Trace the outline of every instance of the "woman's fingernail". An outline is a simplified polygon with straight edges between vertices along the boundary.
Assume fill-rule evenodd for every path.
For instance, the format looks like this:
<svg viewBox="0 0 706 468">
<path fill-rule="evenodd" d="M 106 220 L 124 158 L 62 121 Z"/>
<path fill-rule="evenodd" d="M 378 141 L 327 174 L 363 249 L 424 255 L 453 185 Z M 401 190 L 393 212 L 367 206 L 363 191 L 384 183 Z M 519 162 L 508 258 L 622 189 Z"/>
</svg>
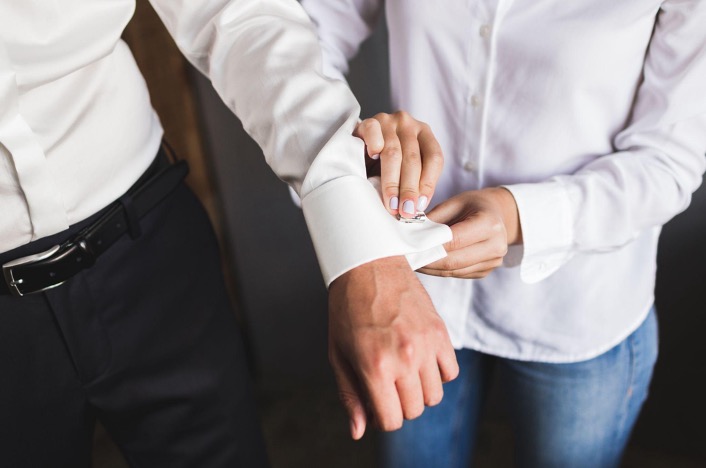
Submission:
<svg viewBox="0 0 706 468">
<path fill-rule="evenodd" d="M 398 209 L 399 204 L 399 200 L 398 197 L 392 197 L 389 203 L 390 209 L 394 210 Z"/>
<path fill-rule="evenodd" d="M 418 200 L 418 209 L 419 211 L 423 211 L 426 209 L 428 201 L 428 198 L 425 196 L 421 196 Z"/>
<path fill-rule="evenodd" d="M 350 427 L 351 435 L 354 439 L 357 435 L 357 427 L 355 422 L 352 418 L 350 421 Z"/>
<path fill-rule="evenodd" d="M 415 213 L 414 204 L 412 200 L 408 200 L 403 203 L 402 211 L 408 214 L 410 214 L 414 215 Z"/>
<path fill-rule="evenodd" d="M 380 154 L 378 153 L 376 154 L 370 155 L 370 158 L 374 160 L 376 160 L 380 158 Z"/>
</svg>

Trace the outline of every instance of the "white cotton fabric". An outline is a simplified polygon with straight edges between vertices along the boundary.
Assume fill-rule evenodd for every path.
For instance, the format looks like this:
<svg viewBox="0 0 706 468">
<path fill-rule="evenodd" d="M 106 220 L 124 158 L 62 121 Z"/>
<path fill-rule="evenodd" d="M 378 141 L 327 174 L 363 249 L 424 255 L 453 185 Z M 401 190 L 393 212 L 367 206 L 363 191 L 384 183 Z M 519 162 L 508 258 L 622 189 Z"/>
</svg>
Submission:
<svg viewBox="0 0 706 468">
<path fill-rule="evenodd" d="M 433 200 L 437 203 L 463 191 L 505 185 L 517 200 L 525 245 L 511 248 L 504 266 L 480 281 L 421 277 L 448 326 L 454 345 L 515 359 L 551 362 L 572 362 L 592 358 L 615 346 L 640 325 L 653 303 L 657 243 L 661 225 L 688 206 L 692 192 L 700 185 L 706 165 L 706 5 L 703 0 L 570 1 L 452 0 L 437 2 L 425 0 L 302 0 L 317 27 L 324 52 L 324 70 L 332 77 L 342 79 L 361 42 L 370 34 L 384 7 L 387 19 L 393 105 L 430 124 L 443 148 L 447 161 Z"/>
<path fill-rule="evenodd" d="M 120 37 L 135 8 L 135 0 L 13 0 L 0 3 L 0 253 L 58 232 L 98 211 L 123 194 L 149 165 L 160 144 L 163 130 L 151 106 L 147 89 L 130 52 Z M 260 145 L 271 168 L 300 194 L 327 285 L 338 275 L 363 262 L 390 255 L 426 252 L 427 260 L 446 255 L 438 246 L 451 238 L 446 226 L 428 226 L 424 236 L 417 235 L 402 223 L 390 223 L 382 204 L 367 195 L 371 189 L 365 177 L 362 142 L 351 135 L 359 119 L 359 105 L 345 85 L 321 74 L 321 52 L 309 19 L 295 0 L 152 0 L 152 4 L 184 54 L 199 70 L 208 76 L 224 101 L 239 116 L 248 132 Z M 346 216 L 347 211 L 356 212 L 358 217 Z"/>
</svg>

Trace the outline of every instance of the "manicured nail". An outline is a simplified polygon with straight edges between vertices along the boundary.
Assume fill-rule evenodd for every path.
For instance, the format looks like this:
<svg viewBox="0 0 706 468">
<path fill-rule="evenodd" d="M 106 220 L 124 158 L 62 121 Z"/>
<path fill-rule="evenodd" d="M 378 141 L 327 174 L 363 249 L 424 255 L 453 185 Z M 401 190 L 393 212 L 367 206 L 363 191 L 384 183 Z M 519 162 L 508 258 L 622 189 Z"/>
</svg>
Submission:
<svg viewBox="0 0 706 468">
<path fill-rule="evenodd" d="M 398 209 L 399 204 L 399 200 L 398 197 L 392 197 L 389 203 L 390 209 L 394 210 Z"/>
<path fill-rule="evenodd" d="M 354 439 L 357 435 L 357 427 L 355 422 L 352 418 L 350 421 L 350 427 L 351 435 Z"/>
<path fill-rule="evenodd" d="M 370 158 L 374 160 L 376 160 L 380 158 L 380 154 L 378 153 L 376 154 L 370 155 Z"/>
<path fill-rule="evenodd" d="M 428 199 L 426 196 L 420 196 L 418 200 L 418 211 L 424 211 L 426 208 L 427 207 Z"/>
<path fill-rule="evenodd" d="M 408 200 L 403 203 L 402 211 L 408 214 L 410 214 L 414 215 L 415 213 L 414 204 L 412 200 Z"/>
</svg>

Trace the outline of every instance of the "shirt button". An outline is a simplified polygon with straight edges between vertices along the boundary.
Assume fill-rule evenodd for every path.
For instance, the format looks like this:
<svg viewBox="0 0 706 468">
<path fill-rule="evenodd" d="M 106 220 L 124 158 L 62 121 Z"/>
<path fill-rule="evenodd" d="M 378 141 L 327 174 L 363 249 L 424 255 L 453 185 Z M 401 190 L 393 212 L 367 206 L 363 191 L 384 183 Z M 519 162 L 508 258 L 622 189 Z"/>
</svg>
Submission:
<svg viewBox="0 0 706 468">
<path fill-rule="evenodd" d="M 480 27 L 479 31 L 479 35 L 483 38 L 487 38 L 489 37 L 491 32 L 491 28 L 489 24 L 485 24 Z"/>
<path fill-rule="evenodd" d="M 465 170 L 469 172 L 472 172 L 476 170 L 476 168 L 475 164 L 471 161 L 465 161 L 463 164 L 464 171 Z"/>
<path fill-rule="evenodd" d="M 482 98 L 480 96 L 473 94 L 475 95 L 471 96 L 470 102 L 473 107 L 477 108 L 481 106 L 482 102 Z"/>
</svg>

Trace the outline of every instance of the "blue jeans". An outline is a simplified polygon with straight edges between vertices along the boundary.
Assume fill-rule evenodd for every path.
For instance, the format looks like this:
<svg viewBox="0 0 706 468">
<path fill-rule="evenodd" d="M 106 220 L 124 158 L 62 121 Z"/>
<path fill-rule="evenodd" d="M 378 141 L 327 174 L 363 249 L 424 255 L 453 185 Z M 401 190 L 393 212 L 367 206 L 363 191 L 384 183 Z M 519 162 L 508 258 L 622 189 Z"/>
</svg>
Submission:
<svg viewBox="0 0 706 468">
<path fill-rule="evenodd" d="M 470 465 L 481 407 L 492 369 L 497 374 L 514 433 L 516 465 L 522 467 L 545 468 L 606 468 L 618 466 L 629 436 L 648 393 L 648 389 L 657 355 L 657 326 L 655 313 L 653 309 L 642 325 L 619 345 L 592 360 L 567 364 L 555 364 L 519 361 L 494 357 L 470 350 L 456 351 L 461 372 L 456 380 L 444 385 L 444 399 L 438 406 L 426 409 L 420 418 L 406 422 L 400 431 L 381 435 L 381 466 L 387 468 L 466 468 Z"/>
</svg>

